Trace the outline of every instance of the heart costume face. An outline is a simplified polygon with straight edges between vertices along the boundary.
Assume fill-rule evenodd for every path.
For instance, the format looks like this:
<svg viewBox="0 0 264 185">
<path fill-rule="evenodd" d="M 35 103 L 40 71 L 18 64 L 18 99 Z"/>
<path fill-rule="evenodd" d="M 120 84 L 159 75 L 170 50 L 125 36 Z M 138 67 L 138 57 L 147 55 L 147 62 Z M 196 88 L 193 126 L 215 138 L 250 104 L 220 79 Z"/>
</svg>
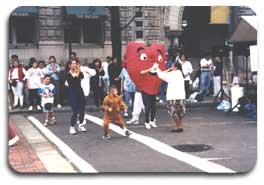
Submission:
<svg viewBox="0 0 264 185">
<path fill-rule="evenodd" d="M 126 67 L 132 81 L 134 82 L 138 89 L 148 94 L 153 95 L 157 95 L 158 91 L 161 81 L 158 77 L 156 73 L 157 72 L 150 72 L 144 75 L 141 75 L 140 72 L 147 69 L 151 68 L 155 63 L 158 64 L 161 71 L 165 70 L 165 60 L 166 62 L 165 53 L 165 47 L 161 44 L 153 44 L 149 47 L 147 47 L 143 44 L 141 43 L 131 42 L 127 44 L 126 53 Z"/>
</svg>

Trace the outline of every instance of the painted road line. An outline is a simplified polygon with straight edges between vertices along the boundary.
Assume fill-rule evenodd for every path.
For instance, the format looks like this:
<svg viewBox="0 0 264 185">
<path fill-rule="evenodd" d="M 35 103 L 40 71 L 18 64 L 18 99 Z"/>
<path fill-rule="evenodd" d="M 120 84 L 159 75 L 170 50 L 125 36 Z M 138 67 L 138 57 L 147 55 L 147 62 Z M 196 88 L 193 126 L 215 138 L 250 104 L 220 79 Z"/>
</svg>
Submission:
<svg viewBox="0 0 264 185">
<path fill-rule="evenodd" d="M 91 165 L 84 160 L 79 156 L 66 144 L 51 132 L 50 130 L 43 126 L 41 122 L 34 117 L 33 116 L 29 116 L 27 117 L 33 124 L 33 125 L 39 129 L 41 133 L 45 135 L 49 140 L 51 142 L 57 146 L 57 147 L 69 161 L 75 165 L 82 173 L 98 173 L 98 171 Z"/>
<path fill-rule="evenodd" d="M 185 153 L 175 149 L 168 145 L 160 141 L 147 136 L 145 136 L 134 132 L 128 137 L 135 140 L 161 153 L 186 163 L 201 170 L 205 172 L 212 173 L 236 173 L 236 172 L 221 165 L 212 162 L 187 153 Z M 103 126 L 103 120 L 97 117 L 86 114 L 85 118 L 100 126 Z M 119 127 L 113 124 L 110 124 L 110 129 L 121 135 L 124 135 L 124 131 Z"/>
</svg>

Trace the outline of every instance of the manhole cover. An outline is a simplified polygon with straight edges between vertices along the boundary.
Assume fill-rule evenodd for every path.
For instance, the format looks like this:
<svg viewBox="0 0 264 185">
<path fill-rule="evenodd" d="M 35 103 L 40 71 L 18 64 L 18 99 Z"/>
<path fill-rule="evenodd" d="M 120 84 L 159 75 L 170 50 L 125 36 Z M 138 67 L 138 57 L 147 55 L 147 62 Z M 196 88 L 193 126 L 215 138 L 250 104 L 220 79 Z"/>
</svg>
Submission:
<svg viewBox="0 0 264 185">
<path fill-rule="evenodd" d="M 185 144 L 183 145 L 177 145 L 171 146 L 174 148 L 180 151 L 185 152 L 201 152 L 211 150 L 214 148 L 208 145 L 202 144 Z"/>
</svg>

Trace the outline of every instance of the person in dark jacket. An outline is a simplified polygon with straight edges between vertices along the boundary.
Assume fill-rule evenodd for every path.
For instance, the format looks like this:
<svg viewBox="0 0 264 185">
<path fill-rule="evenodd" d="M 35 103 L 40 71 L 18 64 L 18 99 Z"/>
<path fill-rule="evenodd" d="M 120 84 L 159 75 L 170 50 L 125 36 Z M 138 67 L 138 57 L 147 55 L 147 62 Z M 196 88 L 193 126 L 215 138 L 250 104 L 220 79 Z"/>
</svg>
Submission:
<svg viewBox="0 0 264 185">
<path fill-rule="evenodd" d="M 93 91 L 94 97 L 94 102 L 97 108 L 103 104 L 103 100 L 105 95 L 104 90 L 104 83 L 103 79 L 102 79 L 105 74 L 104 69 L 103 71 L 102 63 L 100 59 L 95 59 L 93 62 L 93 67 L 96 71 L 96 72 L 95 76 L 91 77 L 91 90 Z"/>
<path fill-rule="evenodd" d="M 115 85 L 117 87 L 118 91 L 118 95 L 120 95 L 121 89 L 121 81 L 119 77 L 120 74 L 122 69 L 120 64 L 118 62 L 116 57 L 114 57 L 112 62 L 113 63 L 109 64 L 108 68 L 108 72 L 110 81 L 110 85 Z"/>
<path fill-rule="evenodd" d="M 73 60 L 68 63 L 70 70 L 66 73 L 66 77 L 65 77 L 67 85 L 68 85 L 69 97 L 72 110 L 73 113 L 71 118 L 71 122 L 70 131 L 69 129 L 70 134 L 76 134 L 75 126 L 77 117 L 79 114 L 79 120 L 78 131 L 86 131 L 86 128 L 83 126 L 86 124 L 84 119 L 85 105 L 85 98 L 82 87 L 81 86 L 81 81 L 84 77 L 84 76 L 80 69 L 80 63 L 77 61 Z"/>
</svg>

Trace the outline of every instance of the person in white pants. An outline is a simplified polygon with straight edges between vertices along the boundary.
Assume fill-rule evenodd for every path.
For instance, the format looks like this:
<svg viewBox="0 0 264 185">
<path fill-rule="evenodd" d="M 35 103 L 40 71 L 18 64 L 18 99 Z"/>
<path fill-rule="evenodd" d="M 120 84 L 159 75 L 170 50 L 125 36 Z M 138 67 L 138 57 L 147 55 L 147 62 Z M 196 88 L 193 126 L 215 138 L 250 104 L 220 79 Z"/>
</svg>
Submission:
<svg viewBox="0 0 264 185">
<path fill-rule="evenodd" d="M 138 122 L 140 114 L 143 109 L 144 112 L 145 108 L 143 102 L 142 95 L 140 91 L 136 91 L 135 94 L 134 99 L 133 110 L 132 115 L 132 119 L 128 121 L 127 120 L 127 124 L 137 124 L 140 122 Z"/>
<path fill-rule="evenodd" d="M 214 95 L 212 96 L 217 96 L 217 95 L 219 92 L 221 88 L 221 80 L 222 72 L 223 64 L 221 58 L 217 56 L 215 59 L 215 63 L 214 65 L 215 67 L 213 79 L 214 85 Z"/>
<path fill-rule="evenodd" d="M 18 99 L 21 109 L 23 106 L 24 98 L 23 93 L 24 81 L 23 83 L 24 77 L 26 73 L 25 69 L 21 66 L 17 60 L 14 60 L 12 66 L 9 71 L 8 80 L 11 85 L 11 88 L 13 92 L 14 96 L 14 104 L 13 106 L 14 108 L 18 106 Z"/>
</svg>

